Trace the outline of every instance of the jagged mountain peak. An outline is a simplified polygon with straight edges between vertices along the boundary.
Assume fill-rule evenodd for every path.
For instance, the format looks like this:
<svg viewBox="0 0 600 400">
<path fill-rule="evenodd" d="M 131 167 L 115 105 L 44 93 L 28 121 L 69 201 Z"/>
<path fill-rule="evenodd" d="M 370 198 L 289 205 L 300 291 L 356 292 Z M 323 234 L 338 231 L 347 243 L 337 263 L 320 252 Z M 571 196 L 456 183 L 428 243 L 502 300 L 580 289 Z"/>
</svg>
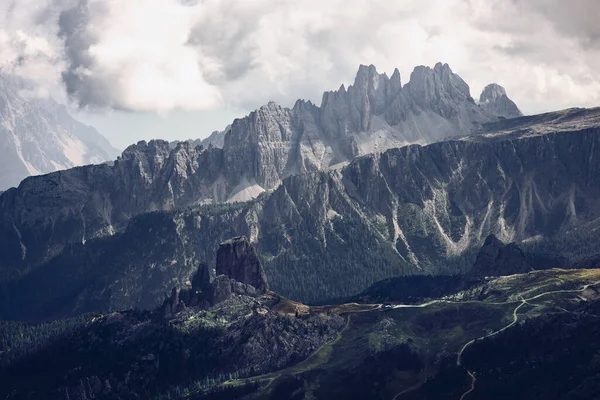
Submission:
<svg viewBox="0 0 600 400">
<path fill-rule="evenodd" d="M 480 101 L 483 102 L 490 99 L 493 99 L 507 95 L 506 92 L 505 88 L 496 83 L 491 83 L 486 86 L 483 90 L 480 96 Z"/>
<path fill-rule="evenodd" d="M 487 112 L 498 117 L 507 118 L 515 118 L 523 115 L 515 103 L 508 97 L 505 89 L 497 83 L 491 83 L 484 88 L 479 99 L 480 106 Z"/>
<path fill-rule="evenodd" d="M 406 86 L 407 86 L 413 98 L 418 104 L 422 106 L 448 99 L 456 101 L 472 101 L 468 84 L 458 75 L 453 72 L 449 65 L 438 62 L 433 68 L 426 66 L 419 66 L 415 67 Z"/>
<path fill-rule="evenodd" d="M 375 79 L 387 79 L 387 75 L 384 73 L 378 73 L 377 68 L 372 64 L 368 65 L 360 64 L 354 82 L 354 86 L 359 86 L 366 82 L 371 81 Z"/>
<path fill-rule="evenodd" d="M 120 157 L 125 159 L 137 154 L 144 153 L 155 153 L 158 151 L 167 152 L 167 153 L 171 151 L 172 147 L 168 141 L 160 139 L 153 139 L 149 141 L 141 140 L 136 143 L 129 146 L 123 151 Z M 178 142 L 175 147 L 180 146 L 183 142 Z"/>
<path fill-rule="evenodd" d="M 284 108 L 282 107 L 277 103 L 276 102 L 271 100 L 267 104 L 260 107 L 259 110 L 259 111 L 264 110 L 276 110 Z"/>
<path fill-rule="evenodd" d="M 395 68 L 390 78 L 390 83 L 393 92 L 397 92 L 401 90 L 402 86 L 401 81 L 401 76 L 399 71 L 398 68 Z"/>
</svg>

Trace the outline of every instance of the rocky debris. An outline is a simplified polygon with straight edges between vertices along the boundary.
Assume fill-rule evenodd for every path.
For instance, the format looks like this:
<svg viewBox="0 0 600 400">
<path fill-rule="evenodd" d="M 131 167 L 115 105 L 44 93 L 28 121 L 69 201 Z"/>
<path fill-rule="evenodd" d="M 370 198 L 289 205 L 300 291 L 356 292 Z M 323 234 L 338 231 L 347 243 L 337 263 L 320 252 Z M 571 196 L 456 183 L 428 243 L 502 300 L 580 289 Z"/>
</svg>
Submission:
<svg viewBox="0 0 600 400">
<path fill-rule="evenodd" d="M 512 243 L 506 245 L 493 235 L 489 235 L 486 239 L 469 274 L 474 277 L 495 276 L 502 276 L 526 273 L 533 270 L 525 254 L 516 244 Z"/>
<path fill-rule="evenodd" d="M 222 243 L 217 251 L 216 272 L 217 276 L 224 275 L 241 283 L 249 285 L 254 287 L 258 293 L 265 293 L 269 288 L 265 272 L 257 256 L 254 248 L 245 236 L 233 238 Z"/>
<path fill-rule="evenodd" d="M 506 118 L 515 118 L 523 115 L 515 103 L 508 97 L 504 88 L 496 83 L 493 83 L 486 86 L 482 92 L 479 99 L 479 104 L 484 111 L 496 116 Z"/>
</svg>

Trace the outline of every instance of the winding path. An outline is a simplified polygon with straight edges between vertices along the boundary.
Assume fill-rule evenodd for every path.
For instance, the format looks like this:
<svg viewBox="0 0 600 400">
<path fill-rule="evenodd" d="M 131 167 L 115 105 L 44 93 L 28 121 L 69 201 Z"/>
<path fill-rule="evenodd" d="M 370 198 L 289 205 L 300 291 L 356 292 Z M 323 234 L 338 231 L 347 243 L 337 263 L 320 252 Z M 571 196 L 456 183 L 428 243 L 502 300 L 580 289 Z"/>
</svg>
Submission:
<svg viewBox="0 0 600 400">
<path fill-rule="evenodd" d="M 513 321 L 504 327 L 487 335 L 474 339 L 464 345 L 458 354 L 456 364 L 457 366 L 461 366 L 462 360 L 462 355 L 465 350 L 476 341 L 491 337 L 496 335 L 515 325 L 518 321 L 518 310 L 530 301 L 552 294 L 567 293 L 582 293 L 590 287 L 599 284 L 600 282 L 593 282 L 595 283 L 585 285 L 580 289 L 551 291 L 542 293 L 538 295 L 525 299 L 521 298 L 521 302 L 513 311 Z M 460 400 L 464 400 L 469 394 L 475 390 L 476 377 L 473 371 L 467 370 L 467 372 L 471 379 L 470 389 L 461 395 Z"/>
<path fill-rule="evenodd" d="M 473 303 L 502 304 L 507 304 L 519 302 L 513 311 L 513 316 L 512 320 L 509 324 L 498 330 L 489 334 L 472 340 L 466 343 L 461 349 L 457 356 L 456 366 L 461 366 L 463 352 L 471 345 L 477 341 L 494 336 L 506 330 L 515 325 L 518 321 L 518 313 L 519 309 L 531 301 L 547 295 L 562 293 L 579 293 L 583 292 L 591 286 L 600 285 L 600 281 L 585 285 L 580 289 L 548 291 L 526 299 L 521 298 L 521 300 L 500 302 L 491 302 L 472 300 L 462 301 L 440 300 L 434 300 L 420 304 L 400 304 L 392 305 L 389 309 L 410 308 L 423 308 L 440 303 L 454 303 L 458 304 Z M 349 328 L 351 320 L 351 314 L 374 311 L 386 308 L 383 304 L 371 304 L 372 308 L 357 310 L 350 310 L 343 312 L 348 314 L 345 326 L 331 342 L 325 343 L 317 349 L 301 363 L 291 368 L 295 368 L 304 363 L 310 363 L 312 358 L 327 345 L 331 346 L 338 342 L 345 331 Z M 251 378 L 254 381 L 269 381 L 265 388 L 282 375 L 280 371 L 279 373 L 271 373 Z M 471 379 L 471 384 L 469 389 L 461 395 L 460 400 L 464 400 L 467 396 L 475 390 L 475 385 L 477 380 L 473 371 L 466 370 Z M 395 395 L 392 400 L 396 400 L 401 396 L 406 393 L 414 390 L 421 386 L 421 383 L 403 391 Z"/>
</svg>

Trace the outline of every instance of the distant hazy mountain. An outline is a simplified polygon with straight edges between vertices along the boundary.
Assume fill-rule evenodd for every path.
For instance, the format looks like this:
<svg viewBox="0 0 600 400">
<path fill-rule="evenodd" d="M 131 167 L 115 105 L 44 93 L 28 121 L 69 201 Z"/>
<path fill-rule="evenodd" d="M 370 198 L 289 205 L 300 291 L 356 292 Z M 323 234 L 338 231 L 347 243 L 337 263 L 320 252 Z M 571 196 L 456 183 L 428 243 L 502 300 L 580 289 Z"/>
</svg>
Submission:
<svg viewBox="0 0 600 400">
<path fill-rule="evenodd" d="M 514 102 L 508 97 L 504 88 L 498 84 L 492 83 L 485 87 L 480 96 L 479 103 L 482 109 L 493 115 L 504 118 L 515 118 L 523 115 Z"/>
<path fill-rule="evenodd" d="M 70 116 L 65 106 L 58 103 L 51 99 L 34 98 L 27 95 L 28 83 L 21 79 L 0 73 L 0 190 L 18 185 L 28 175 L 38 175 L 81 165 L 95 164 L 114 159 L 118 153 L 103 136 L 93 128 L 81 123 Z"/>
</svg>

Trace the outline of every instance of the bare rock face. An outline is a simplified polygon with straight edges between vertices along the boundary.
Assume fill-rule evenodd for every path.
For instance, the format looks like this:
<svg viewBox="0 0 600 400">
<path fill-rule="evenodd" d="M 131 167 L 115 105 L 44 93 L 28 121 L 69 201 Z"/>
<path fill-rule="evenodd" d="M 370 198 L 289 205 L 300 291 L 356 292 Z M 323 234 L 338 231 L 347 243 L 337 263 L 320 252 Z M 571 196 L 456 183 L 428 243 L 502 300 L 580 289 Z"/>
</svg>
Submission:
<svg viewBox="0 0 600 400">
<path fill-rule="evenodd" d="M 208 308 L 229 299 L 234 295 L 254 298 L 268 292 L 268 285 L 266 275 L 253 247 L 245 237 L 236 237 L 222 243 L 219 247 L 217 254 L 216 271 L 216 276 L 213 280 L 210 267 L 204 263 L 200 264 L 197 271 L 184 288 L 178 287 L 174 288 L 169 298 L 165 299 L 163 306 L 165 317 L 172 317 L 187 306 Z"/>
<path fill-rule="evenodd" d="M 530 272 L 533 269 L 523 251 L 513 243 L 506 245 L 493 235 L 489 235 L 486 239 L 483 246 L 480 251 L 470 274 L 474 276 L 503 276 Z"/>
<path fill-rule="evenodd" d="M 260 262 L 257 257 L 255 250 L 246 237 L 242 236 L 231 239 L 222 243 L 219 248 L 217 254 L 216 270 L 217 278 L 222 274 L 241 283 L 249 285 L 255 288 L 258 293 L 264 293 L 269 289 L 265 272 Z"/>
<path fill-rule="evenodd" d="M 444 141 L 427 146 L 408 146 L 359 158 L 341 169 L 287 177 L 277 189 L 252 202 L 216 207 L 185 207 L 175 211 L 149 213 L 132 219 L 126 228 L 110 237 L 93 238 L 55 251 L 59 239 L 69 238 L 65 223 L 77 228 L 78 208 L 60 220 L 33 206 L 37 189 L 48 207 L 65 208 L 79 192 L 54 189 L 52 185 L 72 185 L 78 176 L 86 182 L 110 182 L 109 166 L 74 169 L 45 181 L 47 186 L 28 186 L 30 198 L 12 197 L 19 192 L 7 191 L 0 200 L 21 201 L 21 212 L 0 219 L 1 266 L 54 252 L 54 256 L 38 268 L 18 270 L 28 272 L 0 302 L 0 316 L 6 319 L 43 319 L 48 304 L 69 316 L 77 313 L 132 308 L 150 308 L 175 286 L 183 286 L 201 262 L 213 263 L 220 243 L 236 235 L 252 237 L 268 275 L 269 287 L 287 297 L 308 303 L 357 294 L 373 282 L 395 276 L 416 274 L 453 275 L 472 267 L 471 252 L 477 251 L 490 233 L 506 243 L 517 242 L 529 256 L 531 237 L 550 254 L 562 254 L 573 262 L 598 253 L 600 203 L 600 110 L 579 109 L 495 122 L 490 133 L 465 139 Z M 17 223 L 33 216 L 48 217 L 48 224 L 26 226 Z M 550 263 L 545 261 L 531 264 L 537 270 Z M 84 210 L 84 216 L 92 216 L 92 204 Z M 92 218 L 86 218 L 86 227 L 91 230 Z"/>
<path fill-rule="evenodd" d="M 508 118 L 515 118 L 523 115 L 515 103 L 508 97 L 504 88 L 496 83 L 492 83 L 485 87 L 480 96 L 479 102 L 482 109 L 491 114 L 499 117 Z"/>
<path fill-rule="evenodd" d="M 349 133 L 355 133 L 369 130 L 372 116 L 382 114 L 401 90 L 400 74 L 397 68 L 390 79 L 386 74 L 379 74 L 374 65 L 366 66 L 361 64 L 353 84 L 346 90 L 343 84 L 338 91 L 324 93 L 321 108 L 321 121 L 324 132 L 331 136 L 343 136 Z"/>
</svg>

